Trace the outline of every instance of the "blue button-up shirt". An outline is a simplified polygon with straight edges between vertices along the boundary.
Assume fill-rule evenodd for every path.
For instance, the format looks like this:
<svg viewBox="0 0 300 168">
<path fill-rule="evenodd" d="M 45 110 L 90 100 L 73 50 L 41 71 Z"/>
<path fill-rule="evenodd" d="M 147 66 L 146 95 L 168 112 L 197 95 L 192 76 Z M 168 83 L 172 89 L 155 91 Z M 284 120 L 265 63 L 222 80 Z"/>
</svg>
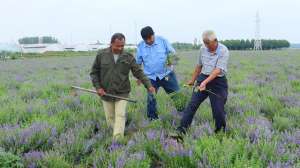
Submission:
<svg viewBox="0 0 300 168">
<path fill-rule="evenodd" d="M 226 46 L 220 43 L 218 43 L 218 46 L 215 52 L 216 53 L 211 53 L 205 45 L 203 45 L 200 49 L 199 61 L 198 63 L 201 67 L 202 65 L 201 73 L 205 74 L 206 75 L 210 75 L 215 68 L 217 68 L 221 69 L 221 74 L 217 76 L 221 77 L 227 74 L 227 67 L 229 56 L 229 52 Z"/>
<path fill-rule="evenodd" d="M 140 42 L 137 47 L 136 60 L 137 64 L 143 64 L 144 68 L 144 72 L 147 77 L 155 81 L 157 77 L 160 79 L 164 78 L 167 75 L 172 71 L 171 68 L 166 65 L 167 58 L 168 54 L 173 53 L 175 54 L 175 51 L 171 44 L 165 39 L 164 38 L 159 36 L 155 36 L 154 44 L 150 45 L 146 44 L 144 41 Z"/>
</svg>

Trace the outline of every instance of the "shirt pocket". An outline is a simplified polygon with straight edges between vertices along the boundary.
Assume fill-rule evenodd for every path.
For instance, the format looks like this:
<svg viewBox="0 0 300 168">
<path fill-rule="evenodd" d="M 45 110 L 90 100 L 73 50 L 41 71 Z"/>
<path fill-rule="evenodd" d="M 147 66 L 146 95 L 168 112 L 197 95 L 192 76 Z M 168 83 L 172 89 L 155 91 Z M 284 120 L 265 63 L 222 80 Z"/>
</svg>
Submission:
<svg viewBox="0 0 300 168">
<path fill-rule="evenodd" d="M 155 56 L 158 61 L 159 64 L 165 64 L 167 59 L 166 51 L 167 50 L 163 49 L 160 48 L 156 50 L 156 52 Z"/>
<path fill-rule="evenodd" d="M 158 48 L 157 50 L 156 48 L 156 54 L 158 55 L 165 56 L 166 54 L 166 50 L 162 48 Z"/>
<path fill-rule="evenodd" d="M 101 57 L 101 65 L 100 63 L 101 67 L 106 68 L 110 66 L 111 64 L 111 62 L 110 57 Z"/>
<path fill-rule="evenodd" d="M 216 66 L 216 59 L 215 58 L 211 58 L 206 56 L 207 57 L 202 57 L 203 59 L 202 60 L 202 64 L 205 66 L 213 68 Z"/>
</svg>

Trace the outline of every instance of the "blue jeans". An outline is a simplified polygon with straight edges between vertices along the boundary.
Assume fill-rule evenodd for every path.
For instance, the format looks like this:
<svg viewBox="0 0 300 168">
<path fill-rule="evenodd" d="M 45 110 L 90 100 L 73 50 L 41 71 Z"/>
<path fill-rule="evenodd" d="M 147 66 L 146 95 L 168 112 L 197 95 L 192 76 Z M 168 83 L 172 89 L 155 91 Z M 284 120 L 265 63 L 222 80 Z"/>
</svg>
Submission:
<svg viewBox="0 0 300 168">
<path fill-rule="evenodd" d="M 163 87 L 166 93 L 168 94 L 179 91 L 179 87 L 177 79 L 175 73 L 172 71 L 166 76 L 162 79 L 157 78 L 156 80 L 150 80 L 152 85 L 156 90 L 156 92 L 158 91 L 160 87 Z M 153 94 L 149 93 L 148 92 L 147 103 L 147 117 L 151 119 L 158 119 L 157 110 L 157 105 L 156 100 Z"/>
</svg>

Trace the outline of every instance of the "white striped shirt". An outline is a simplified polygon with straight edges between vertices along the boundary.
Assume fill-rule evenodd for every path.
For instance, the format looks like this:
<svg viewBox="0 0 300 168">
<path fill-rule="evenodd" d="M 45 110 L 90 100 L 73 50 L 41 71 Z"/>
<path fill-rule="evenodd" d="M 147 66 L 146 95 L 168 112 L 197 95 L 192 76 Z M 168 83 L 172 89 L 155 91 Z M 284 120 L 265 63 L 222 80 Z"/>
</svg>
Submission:
<svg viewBox="0 0 300 168">
<path fill-rule="evenodd" d="M 219 42 L 216 51 L 213 53 L 209 52 L 208 48 L 203 45 L 202 46 L 200 49 L 199 61 L 198 64 L 203 67 L 202 68 L 201 73 L 205 74 L 206 75 L 210 75 L 215 68 L 220 68 L 221 70 L 221 74 L 217 76 L 221 77 L 227 74 L 227 65 L 229 57 L 229 52 L 226 46 L 220 43 Z"/>
</svg>

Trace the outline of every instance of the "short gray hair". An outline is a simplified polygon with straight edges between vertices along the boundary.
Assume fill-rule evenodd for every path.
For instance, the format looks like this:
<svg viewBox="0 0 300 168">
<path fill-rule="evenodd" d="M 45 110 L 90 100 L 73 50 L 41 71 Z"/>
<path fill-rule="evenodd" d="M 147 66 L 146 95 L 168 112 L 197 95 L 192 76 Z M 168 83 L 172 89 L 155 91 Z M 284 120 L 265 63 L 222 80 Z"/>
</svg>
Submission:
<svg viewBox="0 0 300 168">
<path fill-rule="evenodd" d="M 205 40 L 213 41 L 217 39 L 215 32 L 211 30 L 207 30 L 205 31 L 204 31 L 202 35 L 202 39 Z"/>
</svg>

